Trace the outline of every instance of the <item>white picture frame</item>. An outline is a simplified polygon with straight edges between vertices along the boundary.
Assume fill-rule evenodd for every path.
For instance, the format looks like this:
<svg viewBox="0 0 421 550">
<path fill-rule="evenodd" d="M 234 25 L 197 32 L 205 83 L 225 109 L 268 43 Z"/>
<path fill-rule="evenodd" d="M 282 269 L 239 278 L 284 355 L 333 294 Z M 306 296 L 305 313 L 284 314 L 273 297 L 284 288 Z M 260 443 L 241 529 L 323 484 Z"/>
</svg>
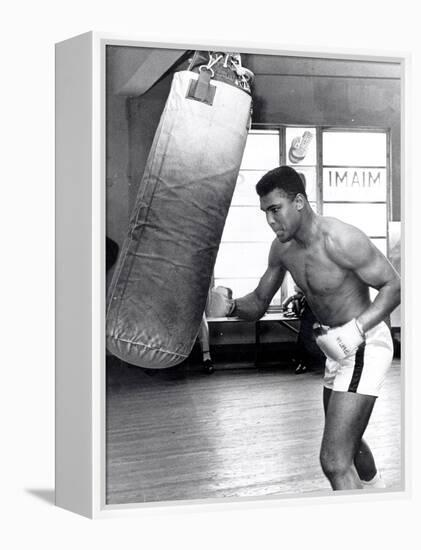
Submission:
<svg viewBox="0 0 421 550">
<path fill-rule="evenodd" d="M 135 37 L 128 38 L 102 33 L 90 32 L 56 44 L 56 505 L 91 518 L 110 517 L 152 506 L 148 504 L 107 505 L 105 490 L 106 463 L 105 442 L 105 299 L 106 292 L 105 267 L 106 188 L 105 182 L 105 47 L 111 45 L 156 48 L 197 49 L 224 49 L 272 55 L 334 57 L 338 59 L 399 59 L 402 64 L 404 88 L 408 77 L 408 57 L 401 53 L 394 58 L 373 52 L 365 54 L 333 51 L 293 47 L 276 50 L 268 48 L 252 48 L 221 41 L 203 44 L 170 44 L 149 42 Z M 388 495 L 389 499 L 409 493 L 408 439 L 402 436 L 403 488 L 397 493 Z M 402 428 L 404 433 L 409 375 L 403 376 L 402 395 L 405 410 Z M 405 154 L 402 154 L 401 204 L 405 205 Z M 407 132 L 406 111 L 402 109 L 402 130 Z M 329 503 L 331 496 L 312 497 L 322 503 Z M 361 496 L 353 494 L 339 497 L 358 500 Z M 296 498 L 279 499 L 279 503 L 287 504 Z M 153 506 L 170 506 L 176 503 L 164 502 Z M 195 501 L 176 504 L 199 504 Z M 406 310 L 402 307 L 402 320 Z M 402 233 L 405 240 L 404 224 Z"/>
</svg>

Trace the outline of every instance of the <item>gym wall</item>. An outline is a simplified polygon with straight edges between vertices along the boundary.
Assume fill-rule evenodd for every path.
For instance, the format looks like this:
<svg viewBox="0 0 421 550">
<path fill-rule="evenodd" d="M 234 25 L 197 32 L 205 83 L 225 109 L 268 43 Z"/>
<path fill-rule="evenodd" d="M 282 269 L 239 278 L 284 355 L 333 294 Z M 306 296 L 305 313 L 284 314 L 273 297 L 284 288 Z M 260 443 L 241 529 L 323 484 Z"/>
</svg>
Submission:
<svg viewBox="0 0 421 550">
<path fill-rule="evenodd" d="M 253 90 L 254 104 L 254 122 L 271 123 L 276 122 L 289 125 L 322 126 L 330 126 L 350 129 L 367 127 L 387 129 L 391 129 L 392 209 L 392 221 L 400 221 L 400 198 L 401 176 L 400 156 L 401 138 L 401 67 L 399 63 L 385 62 L 358 61 L 251 55 L 245 56 L 244 64 L 254 72 L 256 77 Z"/>
<path fill-rule="evenodd" d="M 380 62 L 259 55 L 243 55 L 243 65 L 251 69 L 255 75 L 253 90 L 253 123 L 315 126 L 319 125 L 341 128 L 389 128 L 391 137 L 391 168 L 392 172 L 391 209 L 391 221 L 400 221 L 401 168 L 400 163 L 401 131 L 401 68 L 398 62 Z M 121 245 L 125 235 L 129 215 L 135 199 L 155 132 L 169 91 L 173 72 L 179 67 L 180 59 L 153 86 L 140 96 L 116 95 L 107 78 L 107 235 Z M 254 341 L 254 325 L 245 323 L 238 323 L 210 329 L 212 344 L 250 343 Z M 263 342 L 290 340 L 291 334 L 277 326 L 267 326 L 262 338 Z"/>
</svg>

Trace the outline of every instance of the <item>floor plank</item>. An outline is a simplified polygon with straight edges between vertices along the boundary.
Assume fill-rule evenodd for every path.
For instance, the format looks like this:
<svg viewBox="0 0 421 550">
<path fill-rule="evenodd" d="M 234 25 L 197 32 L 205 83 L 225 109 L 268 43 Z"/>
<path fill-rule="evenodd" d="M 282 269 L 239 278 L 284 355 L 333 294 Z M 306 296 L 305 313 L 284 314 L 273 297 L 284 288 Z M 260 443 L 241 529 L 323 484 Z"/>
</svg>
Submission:
<svg viewBox="0 0 421 550">
<path fill-rule="evenodd" d="M 108 366 L 106 431 L 107 437 L 107 503 L 112 504 L 202 499 L 228 497 L 258 497 L 268 495 L 291 495 L 330 492 L 330 487 L 320 469 L 318 456 L 323 423 L 321 374 L 312 373 L 296 376 L 292 370 L 269 365 L 262 368 L 232 368 L 228 365 L 219 365 L 211 377 L 196 369 L 185 367 L 171 371 L 161 371 L 152 376 L 137 367 L 130 367 L 111 360 Z M 366 435 L 388 488 L 393 490 L 401 487 L 401 419 L 400 364 L 395 360 L 374 410 Z"/>
</svg>

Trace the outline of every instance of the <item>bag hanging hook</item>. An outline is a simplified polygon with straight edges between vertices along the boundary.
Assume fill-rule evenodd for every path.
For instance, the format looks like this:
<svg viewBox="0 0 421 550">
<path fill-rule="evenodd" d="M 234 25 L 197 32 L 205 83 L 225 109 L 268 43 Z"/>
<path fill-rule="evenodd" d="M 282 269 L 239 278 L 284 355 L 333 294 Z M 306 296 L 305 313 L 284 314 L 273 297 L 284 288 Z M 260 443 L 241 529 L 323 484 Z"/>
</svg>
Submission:
<svg viewBox="0 0 421 550">
<path fill-rule="evenodd" d="M 213 77 L 214 76 L 214 72 L 212 68 L 212 66 L 216 64 L 223 56 L 222 54 L 218 55 L 216 53 L 214 58 L 211 52 L 209 52 L 209 60 L 207 65 L 202 65 L 199 67 L 199 71 L 203 70 L 207 70 L 211 72 L 211 76 Z"/>
</svg>

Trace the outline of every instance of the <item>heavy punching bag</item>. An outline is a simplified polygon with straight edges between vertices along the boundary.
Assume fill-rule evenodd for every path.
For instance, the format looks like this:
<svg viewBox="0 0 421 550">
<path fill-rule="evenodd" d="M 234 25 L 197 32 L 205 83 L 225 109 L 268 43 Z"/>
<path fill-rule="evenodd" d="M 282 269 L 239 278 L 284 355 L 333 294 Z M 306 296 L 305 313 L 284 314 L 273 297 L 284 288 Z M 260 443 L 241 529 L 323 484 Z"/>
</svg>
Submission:
<svg viewBox="0 0 421 550">
<path fill-rule="evenodd" d="M 214 264 L 243 154 L 251 115 L 250 72 L 241 66 L 240 55 L 210 52 L 203 63 L 204 52 L 196 52 L 188 69 L 174 73 L 171 89 L 154 138 L 129 224 L 128 233 L 121 250 L 109 289 L 107 309 L 107 347 L 110 352 L 126 362 L 146 368 L 160 369 L 177 365 L 189 355 L 196 339 L 205 307 Z"/>
</svg>

